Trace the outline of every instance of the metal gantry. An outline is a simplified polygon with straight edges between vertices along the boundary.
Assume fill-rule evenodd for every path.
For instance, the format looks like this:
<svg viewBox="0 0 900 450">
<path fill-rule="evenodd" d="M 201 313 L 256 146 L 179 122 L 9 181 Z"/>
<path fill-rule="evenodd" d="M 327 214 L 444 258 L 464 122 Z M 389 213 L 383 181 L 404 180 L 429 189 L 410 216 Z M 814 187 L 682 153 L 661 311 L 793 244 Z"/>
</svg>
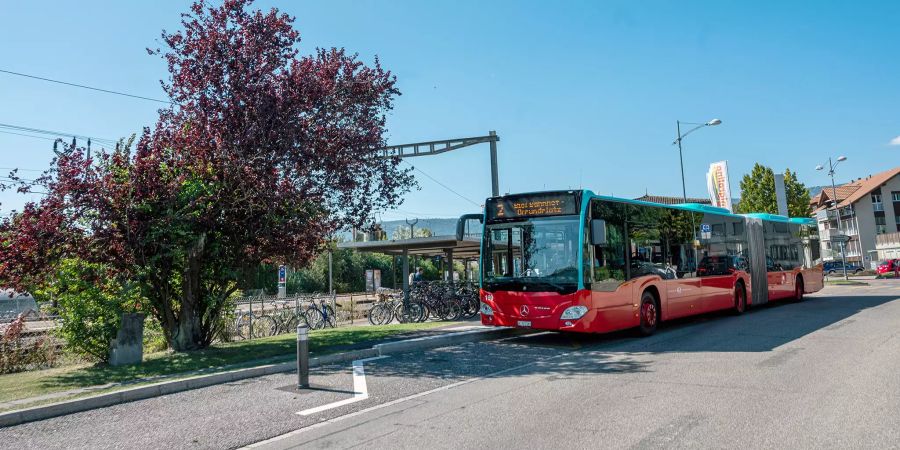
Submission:
<svg viewBox="0 0 900 450">
<path fill-rule="evenodd" d="M 379 149 L 385 159 L 395 157 L 406 158 L 435 155 L 483 143 L 488 143 L 490 147 L 490 157 L 492 192 L 493 197 L 499 196 L 498 164 L 497 151 L 497 143 L 500 139 L 496 132 L 492 130 L 485 136 L 431 141 L 387 146 Z M 408 302 L 409 289 L 408 284 L 409 271 L 408 250 L 404 249 L 402 253 L 402 277 L 404 296 L 404 303 Z M 447 253 L 452 266 L 453 255 L 452 249 Z M 412 232 L 412 225 L 410 225 L 411 231 L 410 239 L 414 239 Z"/>
<path fill-rule="evenodd" d="M 406 158 L 435 155 L 483 143 L 490 143 L 490 157 L 492 184 L 492 196 L 499 196 L 498 168 L 497 167 L 497 143 L 500 139 L 495 131 L 490 131 L 488 135 L 484 136 L 432 141 L 388 146 L 379 149 L 382 153 L 383 157 L 388 158 L 395 157 Z"/>
</svg>

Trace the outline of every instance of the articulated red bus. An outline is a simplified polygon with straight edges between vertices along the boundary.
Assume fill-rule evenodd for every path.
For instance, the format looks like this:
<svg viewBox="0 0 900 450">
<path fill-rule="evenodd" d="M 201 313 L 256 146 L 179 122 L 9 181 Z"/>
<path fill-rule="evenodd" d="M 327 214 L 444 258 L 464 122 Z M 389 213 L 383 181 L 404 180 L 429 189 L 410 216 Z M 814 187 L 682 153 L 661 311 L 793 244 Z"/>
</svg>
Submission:
<svg viewBox="0 0 900 450">
<path fill-rule="evenodd" d="M 666 205 L 597 195 L 588 190 L 578 190 L 509 195 L 487 199 L 481 253 L 481 318 L 484 325 L 595 333 L 638 327 L 642 334 L 651 335 L 661 321 L 730 308 L 739 315 L 749 306 L 784 299 L 802 300 L 804 294 L 818 291 L 824 286 L 817 231 L 813 220 L 762 214 L 736 215 L 725 209 L 696 204 Z"/>
</svg>

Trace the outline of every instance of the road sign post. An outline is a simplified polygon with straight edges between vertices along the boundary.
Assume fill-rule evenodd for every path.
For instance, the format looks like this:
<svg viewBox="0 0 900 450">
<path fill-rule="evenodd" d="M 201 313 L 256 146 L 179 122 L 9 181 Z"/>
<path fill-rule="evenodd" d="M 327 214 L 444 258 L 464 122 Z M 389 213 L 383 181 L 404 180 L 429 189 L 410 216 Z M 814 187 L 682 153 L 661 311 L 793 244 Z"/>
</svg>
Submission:
<svg viewBox="0 0 900 450">
<path fill-rule="evenodd" d="M 278 273 L 278 293 L 277 298 L 286 298 L 286 277 L 287 267 L 284 265 L 280 265 Z"/>
</svg>

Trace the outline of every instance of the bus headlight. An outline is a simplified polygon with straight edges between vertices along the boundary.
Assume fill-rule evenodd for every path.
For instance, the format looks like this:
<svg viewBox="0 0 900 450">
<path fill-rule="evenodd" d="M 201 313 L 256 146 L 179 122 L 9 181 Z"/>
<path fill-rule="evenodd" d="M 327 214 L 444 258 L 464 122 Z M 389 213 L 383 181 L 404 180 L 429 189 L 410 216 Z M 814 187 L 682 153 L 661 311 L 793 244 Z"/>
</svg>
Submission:
<svg viewBox="0 0 900 450">
<path fill-rule="evenodd" d="M 587 306 L 572 306 L 565 309 L 560 318 L 562 320 L 570 320 L 579 319 L 585 315 L 588 310 Z"/>
<path fill-rule="evenodd" d="M 480 313 L 487 316 L 493 316 L 494 314 L 493 310 L 490 306 L 485 303 L 481 302 L 483 303 L 480 303 Z"/>
</svg>

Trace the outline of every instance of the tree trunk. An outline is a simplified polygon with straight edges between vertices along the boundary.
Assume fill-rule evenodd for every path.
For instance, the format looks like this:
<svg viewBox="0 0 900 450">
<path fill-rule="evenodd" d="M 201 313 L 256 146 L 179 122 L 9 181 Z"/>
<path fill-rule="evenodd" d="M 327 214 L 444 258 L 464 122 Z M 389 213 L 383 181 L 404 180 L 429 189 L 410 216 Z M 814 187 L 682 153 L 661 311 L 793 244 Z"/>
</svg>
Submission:
<svg viewBox="0 0 900 450">
<path fill-rule="evenodd" d="M 206 235 L 201 234 L 186 256 L 186 263 L 182 278 L 182 293 L 180 309 L 177 322 L 177 331 L 173 337 L 171 345 L 175 351 L 183 351 L 196 350 L 205 346 L 206 340 L 204 336 L 206 335 L 201 318 L 203 305 L 203 294 L 201 290 L 201 275 L 202 271 L 201 258 L 205 245 Z"/>
</svg>

